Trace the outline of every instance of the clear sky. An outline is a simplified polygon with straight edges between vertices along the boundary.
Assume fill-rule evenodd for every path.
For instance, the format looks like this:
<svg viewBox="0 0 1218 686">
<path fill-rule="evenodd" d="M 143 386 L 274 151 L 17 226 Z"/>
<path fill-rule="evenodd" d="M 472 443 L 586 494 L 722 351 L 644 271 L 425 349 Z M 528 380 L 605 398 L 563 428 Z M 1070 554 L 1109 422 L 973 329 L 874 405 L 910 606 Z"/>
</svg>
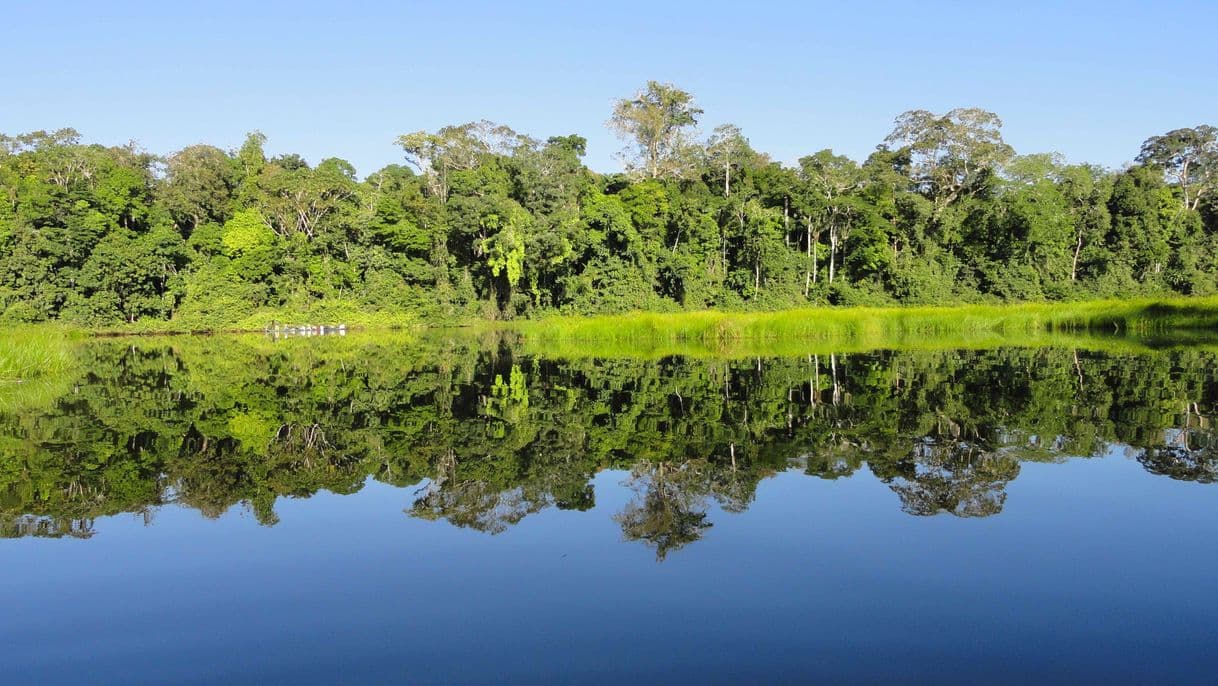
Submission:
<svg viewBox="0 0 1218 686">
<path fill-rule="evenodd" d="M 1174 128 L 1218 121 L 1218 2 L 834 2 L 830 3 L 608 2 L 382 3 L 360 2 L 9 2 L 3 8 L 6 68 L 0 87 L 0 133 L 74 126 L 87 140 L 116 145 L 133 139 L 151 152 L 166 153 L 199 141 L 235 149 L 250 129 L 265 132 L 271 153 L 296 152 L 314 162 L 333 155 L 350 160 L 363 175 L 402 158 L 392 141 L 400 133 L 487 118 L 540 138 L 574 132 L 589 138 L 588 165 L 603 172 L 617 169 L 620 144 L 604 127 L 614 99 L 632 94 L 649 79 L 671 82 L 693 93 L 704 110 L 703 132 L 725 122 L 737 123 L 757 148 L 786 163 L 826 147 L 862 160 L 889 131 L 894 117 L 905 110 L 979 106 L 996 112 L 1005 120 L 1004 136 L 1020 152 L 1060 151 L 1070 160 L 1118 166 L 1134 157 L 1144 138 Z"/>
</svg>

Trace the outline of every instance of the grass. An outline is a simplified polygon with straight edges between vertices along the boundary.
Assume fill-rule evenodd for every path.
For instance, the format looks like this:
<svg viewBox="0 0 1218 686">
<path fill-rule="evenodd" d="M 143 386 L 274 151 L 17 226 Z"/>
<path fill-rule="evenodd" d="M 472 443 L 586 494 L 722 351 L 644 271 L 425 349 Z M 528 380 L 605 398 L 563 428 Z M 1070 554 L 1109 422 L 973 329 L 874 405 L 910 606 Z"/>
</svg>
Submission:
<svg viewBox="0 0 1218 686">
<path fill-rule="evenodd" d="M 60 374 L 72 368 L 75 363 L 73 348 L 80 336 L 67 328 L 47 325 L 24 325 L 11 328 L 0 329 L 0 383 L 9 384 Z"/>
<path fill-rule="evenodd" d="M 283 308 L 279 309 L 261 309 L 251 314 L 232 319 L 220 317 L 214 318 L 194 318 L 163 320 L 141 320 L 133 323 L 93 328 L 91 333 L 116 335 L 262 332 L 273 323 L 284 325 L 332 325 L 345 324 L 348 328 L 381 329 L 403 329 L 420 326 L 416 316 L 407 313 L 370 311 L 339 304 L 319 303 L 304 309 Z"/>
<path fill-rule="evenodd" d="M 882 348 L 972 348 L 1005 345 L 1072 345 L 1078 347 L 1151 347 L 1184 333 L 1194 343 L 1218 343 L 1218 297 L 1187 299 L 1108 300 L 1071 303 L 944 307 L 880 308 L 819 308 L 760 313 L 734 313 L 711 311 L 669 314 L 637 313 L 613 316 L 574 318 L 558 317 L 512 324 L 532 352 L 562 356 L 706 354 L 714 355 L 803 354 L 822 350 L 842 352 Z"/>
<path fill-rule="evenodd" d="M 1072 303 L 900 308 L 816 308 L 773 312 L 739 313 L 709 311 L 667 314 L 643 313 L 594 317 L 555 317 L 507 324 L 507 328 L 521 337 L 526 352 L 544 356 L 569 357 L 660 357 L 679 354 L 707 356 L 798 355 L 825 352 L 848 352 L 875 349 L 929 349 L 1053 345 L 1116 351 L 1136 351 L 1172 345 L 1218 345 L 1218 297 L 1093 301 Z M 74 345 L 88 333 L 148 334 L 223 331 L 260 331 L 273 320 L 283 323 L 344 323 L 353 328 L 380 329 L 419 328 L 418 320 L 406 314 L 361 312 L 345 306 L 318 306 L 307 311 L 263 310 L 238 321 L 214 324 L 194 322 L 156 321 L 84 332 L 55 325 L 25 325 L 0 330 L 0 385 L 62 375 L 75 365 Z"/>
</svg>

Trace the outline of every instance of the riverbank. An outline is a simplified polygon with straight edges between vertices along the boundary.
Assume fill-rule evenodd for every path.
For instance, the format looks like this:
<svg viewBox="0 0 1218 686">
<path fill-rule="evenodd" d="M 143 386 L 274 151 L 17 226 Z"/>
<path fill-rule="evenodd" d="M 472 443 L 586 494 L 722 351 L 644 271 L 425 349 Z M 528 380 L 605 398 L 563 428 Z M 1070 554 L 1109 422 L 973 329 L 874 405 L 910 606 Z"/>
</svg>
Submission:
<svg viewBox="0 0 1218 686">
<path fill-rule="evenodd" d="M 1218 344 L 1218 297 L 974 306 L 859 308 L 812 308 L 771 312 L 730 312 L 708 311 L 665 314 L 642 312 L 609 316 L 545 318 L 512 322 L 474 322 L 470 328 L 519 334 L 527 351 L 540 355 L 562 356 L 773 355 L 778 356 L 877 349 L 982 348 L 1001 346 L 1066 345 L 1079 348 L 1144 349 L 1167 343 Z M 71 368 L 74 344 L 90 336 L 249 333 L 263 333 L 273 325 L 346 325 L 348 330 L 420 329 L 429 325 L 408 314 L 321 307 L 307 312 L 263 311 L 237 322 L 142 321 L 127 325 L 82 329 L 56 324 L 26 325 L 0 330 L 0 382 L 25 381 Z"/>
<path fill-rule="evenodd" d="M 87 332 L 94 335 L 215 334 L 220 333 L 247 333 L 267 331 L 277 327 L 336 327 L 342 325 L 350 329 L 398 329 L 421 326 L 420 320 L 411 313 L 362 310 L 344 303 L 319 303 L 315 306 L 307 309 L 264 309 L 239 319 L 227 319 L 220 317 L 199 317 L 165 320 L 152 319 L 122 324 L 85 328 Z"/>
<path fill-rule="evenodd" d="M 69 370 L 75 364 L 73 350 L 76 344 L 94 337 L 247 334 L 273 332 L 282 337 L 312 335 L 364 330 L 399 330 L 420 328 L 421 324 L 415 316 L 404 313 L 360 311 L 346 306 L 321 305 L 307 310 L 262 310 L 240 320 L 229 321 L 203 318 L 180 320 L 141 320 L 133 323 L 92 327 L 53 322 L 34 324 L 0 325 L 0 383 L 10 384 L 29 381 Z"/>
<path fill-rule="evenodd" d="M 1218 297 L 1120 301 L 1111 300 L 1062 303 L 900 308 L 818 308 L 756 313 L 732 313 L 712 311 L 667 314 L 641 313 L 595 317 L 555 317 L 511 324 L 535 350 L 565 355 L 582 354 L 610 355 L 628 351 L 654 355 L 677 354 L 802 354 L 812 349 L 845 351 L 884 348 L 991 347 L 997 345 L 1035 345 L 1072 340 L 1081 347 L 1090 347 L 1102 340 L 1106 348 L 1128 338 L 1153 339 L 1169 332 L 1188 333 L 1190 338 L 1206 342 L 1211 332 L 1218 336 Z"/>
</svg>

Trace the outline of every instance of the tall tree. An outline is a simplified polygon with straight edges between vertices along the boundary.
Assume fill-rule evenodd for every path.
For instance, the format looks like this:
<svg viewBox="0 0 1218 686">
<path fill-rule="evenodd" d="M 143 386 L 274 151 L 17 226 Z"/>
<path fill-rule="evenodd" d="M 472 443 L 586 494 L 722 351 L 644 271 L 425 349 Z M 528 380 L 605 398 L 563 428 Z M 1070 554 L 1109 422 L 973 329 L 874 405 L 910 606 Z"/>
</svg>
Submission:
<svg viewBox="0 0 1218 686">
<path fill-rule="evenodd" d="M 1162 135 L 1149 138 L 1143 145 L 1137 158 L 1137 162 L 1153 165 L 1162 169 L 1169 179 L 1175 182 L 1181 190 L 1183 207 L 1187 210 L 1196 210 L 1201 200 L 1211 194 L 1218 185 L 1218 128 L 1206 124 L 1190 128 L 1183 128 L 1170 131 Z"/>
<path fill-rule="evenodd" d="M 508 127 L 484 120 L 459 125 L 443 127 L 434 133 L 419 131 L 399 136 L 396 143 L 404 150 L 407 161 L 427 177 L 432 193 L 443 202 L 447 202 L 450 188 L 450 176 L 453 172 L 472 169 L 480 163 L 486 154 L 507 154 L 529 141 Z"/>
<path fill-rule="evenodd" d="M 733 168 L 741 165 L 744 159 L 751 151 L 748 140 L 743 135 L 739 127 L 732 124 L 726 124 L 716 127 L 707 143 L 707 154 L 712 167 L 717 170 L 722 169 L 724 197 L 730 197 L 732 173 Z"/>
<path fill-rule="evenodd" d="M 649 178 L 655 179 L 666 176 L 680 176 L 682 172 L 682 157 L 687 141 L 687 131 L 695 125 L 703 110 L 697 107 L 691 94 L 670 84 L 649 81 L 646 88 L 631 98 L 617 100 L 608 126 L 622 138 L 633 140 L 637 147 L 637 157 L 631 161 L 631 167 L 640 170 Z"/>
<path fill-rule="evenodd" d="M 854 218 L 856 204 L 849 195 L 861 188 L 865 177 L 862 170 L 855 162 L 844 156 L 836 155 L 830 150 L 823 150 L 813 155 L 799 159 L 803 179 L 820 199 L 822 228 L 828 232 L 830 247 L 828 279 L 831 284 L 835 278 L 838 250 L 848 237 Z"/>
<path fill-rule="evenodd" d="M 957 108 L 941 116 L 925 110 L 908 111 L 897 117 L 893 131 L 884 140 L 886 146 L 902 149 L 908 153 L 909 174 L 916 187 L 935 202 L 939 210 L 961 197 L 974 192 L 1014 154 L 1013 149 L 1003 141 L 1000 131 L 1003 122 L 996 114 L 977 108 Z"/>
<path fill-rule="evenodd" d="M 192 231 L 201 224 L 207 222 L 223 223 L 229 214 L 233 191 L 236 187 L 238 172 L 233 159 L 220 149 L 206 145 L 193 145 L 170 156 L 167 161 L 165 183 L 161 195 L 163 203 L 173 216 L 178 225 Z"/>
</svg>

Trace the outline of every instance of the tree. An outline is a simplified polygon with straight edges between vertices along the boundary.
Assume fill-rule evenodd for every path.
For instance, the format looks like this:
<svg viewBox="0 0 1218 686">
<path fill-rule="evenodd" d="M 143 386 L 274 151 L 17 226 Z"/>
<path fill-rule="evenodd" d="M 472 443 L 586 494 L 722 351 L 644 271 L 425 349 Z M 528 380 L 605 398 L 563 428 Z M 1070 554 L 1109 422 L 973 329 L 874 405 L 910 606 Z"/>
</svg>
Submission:
<svg viewBox="0 0 1218 686">
<path fill-rule="evenodd" d="M 81 271 L 80 281 L 89 299 L 74 308 L 75 318 L 93 324 L 112 321 L 117 317 L 129 323 L 143 317 L 162 317 L 171 310 L 172 304 L 165 299 L 170 280 L 184 264 L 184 254 L 181 237 L 169 226 L 160 226 L 140 236 L 124 230 L 113 232 L 100 241 Z"/>
<path fill-rule="evenodd" d="M 268 248 L 274 243 L 275 235 L 268 226 L 257 210 L 247 209 L 236 213 L 225 223 L 222 238 L 222 243 L 227 256 L 236 257 L 243 254 L 249 254 Z"/>
<path fill-rule="evenodd" d="M 1201 200 L 1211 194 L 1218 185 L 1218 128 L 1206 124 L 1195 127 L 1176 129 L 1159 136 L 1154 136 L 1145 141 L 1137 158 L 1138 162 L 1159 167 L 1181 189 L 1183 209 L 1196 210 Z"/>
<path fill-rule="evenodd" d="M 1108 204 L 1112 222 L 1107 237 L 1108 258 L 1105 270 L 1110 283 L 1104 290 L 1113 294 L 1131 291 L 1158 290 L 1162 287 L 1162 277 L 1171 256 L 1171 243 L 1178 229 L 1179 212 L 1172 209 L 1175 201 L 1160 172 L 1154 168 L 1142 166 L 1127 169 L 1116 177 Z"/>
<path fill-rule="evenodd" d="M 238 170 L 234 164 L 234 160 L 220 149 L 206 145 L 195 145 L 186 148 L 170 156 L 167 161 L 165 182 L 160 196 L 164 205 L 180 226 L 186 226 L 191 232 L 204 222 L 223 223 L 229 214 L 233 193 L 238 181 Z"/>
<path fill-rule="evenodd" d="M 838 247 L 845 242 L 853 225 L 856 205 L 848 195 L 860 189 L 864 180 L 863 172 L 855 162 L 844 156 L 835 155 L 828 148 L 813 155 L 804 157 L 799 160 L 802 178 L 819 200 L 822 229 L 828 231 L 830 243 L 829 283 L 835 279 Z M 811 224 L 808 229 L 809 247 L 812 242 Z M 813 261 L 813 276 L 815 273 L 815 251 L 810 256 Z"/>
<path fill-rule="evenodd" d="M 1077 236 L 1074 230 L 1068 204 L 1059 187 L 1050 178 L 1042 178 L 1034 182 L 1013 186 L 989 206 L 985 221 L 978 220 L 965 238 L 963 251 L 977 273 L 981 290 L 1006 298 L 1020 300 L 1037 300 L 1051 294 L 1059 294 L 1071 270 L 1071 258 Z"/>
<path fill-rule="evenodd" d="M 305 167 L 286 169 L 272 163 L 267 165 L 258 180 L 258 186 L 264 192 L 263 203 L 269 226 L 279 235 L 286 238 L 299 233 L 312 241 L 320 232 L 330 228 L 325 222 L 344 211 L 352 211 L 357 191 L 354 168 L 346 161 L 331 158 L 323 161 L 315 170 Z"/>
<path fill-rule="evenodd" d="M 515 288 L 523 275 L 525 255 L 525 234 L 531 219 L 527 211 L 515 204 L 509 204 L 502 215 L 496 214 L 487 216 L 484 221 L 490 237 L 483 240 L 482 249 L 486 256 L 486 261 L 494 277 L 503 277 L 509 289 Z"/>
<path fill-rule="evenodd" d="M 670 84 L 650 80 L 645 88 L 633 97 L 617 100 L 608 127 L 622 138 L 633 140 L 637 146 L 637 158 L 629 164 L 632 169 L 641 170 L 646 177 L 654 179 L 669 176 L 681 176 L 684 164 L 681 158 L 687 143 L 686 131 L 695 125 L 703 111 L 695 105 L 693 95 Z"/>
<path fill-rule="evenodd" d="M 755 300 L 761 293 L 763 285 L 763 277 L 773 270 L 767 268 L 782 251 L 782 216 L 775 208 L 765 208 L 755 200 L 751 200 L 741 206 L 740 210 L 745 219 L 743 225 L 742 256 L 752 263 L 752 296 Z"/>
<path fill-rule="evenodd" d="M 934 201 L 939 211 L 962 196 L 976 192 L 990 175 L 996 173 L 1013 154 L 1013 149 L 1003 141 L 1000 131 L 1003 122 L 996 114 L 977 108 L 957 108 L 941 116 L 925 110 L 911 110 L 897 117 L 893 131 L 884 140 L 885 146 L 899 148 L 908 152 L 910 178 L 919 190 Z"/>
<path fill-rule="evenodd" d="M 247 134 L 245 140 L 235 155 L 243 182 L 252 182 L 262 170 L 267 161 L 264 149 L 267 137 L 259 131 L 254 131 Z"/>
<path fill-rule="evenodd" d="M 617 102 L 609 125 L 631 143 L 630 173 L 598 174 L 583 163 L 588 141 L 576 133 L 534 138 L 486 120 L 405 134 L 396 139 L 407 160 L 360 179 L 352 165 L 335 157 L 313 165 L 296 152 L 267 155 L 265 135 L 252 131 L 236 151 L 195 144 L 162 159 L 130 146 L 87 145 L 73 129 L 0 136 L 0 317 L 16 320 L 74 319 L 99 324 L 174 318 L 176 326 L 205 328 L 247 320 L 261 307 L 301 311 L 365 312 L 396 321 L 423 321 L 700 308 L 775 309 L 820 302 L 836 304 L 933 303 L 1166 293 L 1196 295 L 1218 292 L 1218 167 L 1214 126 L 1181 129 L 1148 139 L 1135 166 L 1117 173 L 1086 165 L 1067 166 L 1055 153 L 1014 156 L 996 115 L 979 109 L 905 112 L 884 142 L 861 164 L 825 149 L 788 166 L 753 150 L 738 127 L 725 123 L 700 144 L 693 139 L 701 111 L 687 91 L 652 81 L 635 97 Z"/>
<path fill-rule="evenodd" d="M 717 169 L 723 169 L 723 185 L 725 198 L 731 196 L 731 176 L 733 167 L 741 164 L 743 158 L 752 151 L 747 140 L 738 127 L 732 124 L 725 124 L 716 127 L 706 146 L 710 163 Z"/>
<path fill-rule="evenodd" d="M 399 136 L 396 143 L 404 150 L 407 161 L 427 177 L 432 193 L 443 202 L 447 202 L 449 191 L 449 178 L 452 172 L 475 168 L 487 154 L 507 154 L 529 141 L 510 128 L 485 120 L 460 125 L 443 127 L 434 133 L 419 131 Z"/>
<path fill-rule="evenodd" d="M 1059 184 L 1068 203 L 1074 232 L 1070 282 L 1077 282 L 1081 269 L 1085 267 L 1084 252 L 1089 250 L 1098 258 L 1103 257 L 1098 247 L 1112 223 L 1107 204 L 1112 192 L 1111 174 L 1100 168 L 1090 165 L 1070 165 L 1059 170 Z"/>
<path fill-rule="evenodd" d="M 697 465 L 686 463 L 678 464 L 641 462 L 632 470 L 632 486 L 638 495 L 614 518 L 621 526 L 626 540 L 640 540 L 655 548 L 657 561 L 663 561 L 669 553 L 701 538 L 706 530 L 712 526 L 706 519 L 706 483 Z"/>
<path fill-rule="evenodd" d="M 4 134 L 0 134 L 0 154 L 15 155 L 29 151 L 48 150 L 78 145 L 80 140 L 80 133 L 72 128 L 62 128 L 52 132 L 41 130 L 11 136 Z"/>
</svg>

